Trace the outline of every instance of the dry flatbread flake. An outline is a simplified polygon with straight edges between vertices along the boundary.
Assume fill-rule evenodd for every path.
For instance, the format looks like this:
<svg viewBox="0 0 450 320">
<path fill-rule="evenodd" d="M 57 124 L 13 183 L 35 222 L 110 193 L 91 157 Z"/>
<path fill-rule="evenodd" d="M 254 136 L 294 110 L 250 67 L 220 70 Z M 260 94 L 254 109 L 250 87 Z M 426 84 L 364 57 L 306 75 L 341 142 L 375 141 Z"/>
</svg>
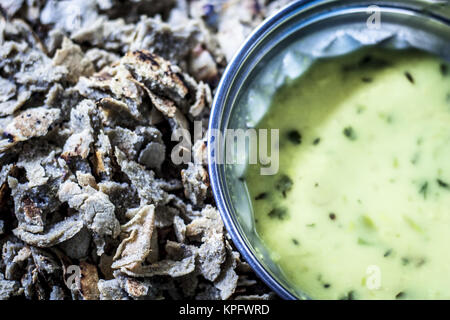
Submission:
<svg viewBox="0 0 450 320">
<path fill-rule="evenodd" d="M 226 299 L 268 299 L 274 297 L 228 242 L 227 234 L 213 199 L 206 163 L 207 152 L 206 135 L 190 137 L 198 126 L 206 133 L 214 91 L 229 59 L 255 26 L 286 1 L 138 0 L 126 1 L 110 0 L 20 1 L 1 0 L 0 8 L 0 299 L 59 300 Z M 171 137 L 181 134 L 183 144 L 181 151 L 190 158 L 181 164 L 171 162 L 175 143 Z"/>
</svg>

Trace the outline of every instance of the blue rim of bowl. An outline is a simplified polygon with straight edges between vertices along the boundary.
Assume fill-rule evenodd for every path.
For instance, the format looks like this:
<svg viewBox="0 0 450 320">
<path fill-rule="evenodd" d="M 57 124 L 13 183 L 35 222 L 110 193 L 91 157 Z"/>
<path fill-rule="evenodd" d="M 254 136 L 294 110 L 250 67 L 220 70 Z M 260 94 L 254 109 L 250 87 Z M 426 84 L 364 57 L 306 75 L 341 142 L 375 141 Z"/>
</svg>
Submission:
<svg viewBox="0 0 450 320">
<path fill-rule="evenodd" d="M 250 34 L 229 63 L 223 74 L 218 86 L 212 105 L 208 129 L 207 145 L 212 146 L 211 135 L 212 129 L 220 129 L 223 112 L 223 106 L 226 100 L 229 89 L 233 83 L 240 69 L 244 64 L 249 53 L 253 51 L 269 31 L 273 30 L 280 24 L 292 17 L 317 5 L 333 4 L 333 2 L 328 0 L 298 0 L 282 8 L 268 18 Z M 246 240 L 241 233 L 238 227 L 238 223 L 233 217 L 226 204 L 227 200 L 225 199 L 223 190 L 224 186 L 222 182 L 219 178 L 219 165 L 210 162 L 215 158 L 211 153 L 212 148 L 208 148 L 208 167 L 211 185 L 216 204 L 226 228 L 235 246 L 260 279 L 282 298 L 289 300 L 295 300 L 299 298 L 293 294 L 272 276 L 265 268 L 246 243 Z M 352 9 L 361 9 L 364 3 L 366 8 L 369 3 L 377 5 L 387 10 L 393 10 L 405 13 L 406 12 L 418 15 L 426 15 L 431 18 L 448 25 L 450 24 L 450 19 L 447 18 L 434 12 L 425 12 L 421 11 L 420 3 L 400 3 L 398 1 L 360 1 L 353 6 L 343 7 L 339 7 L 338 10 L 347 12 Z M 326 11 L 319 13 L 326 16 Z M 338 3 L 343 1 L 334 1 Z"/>
</svg>

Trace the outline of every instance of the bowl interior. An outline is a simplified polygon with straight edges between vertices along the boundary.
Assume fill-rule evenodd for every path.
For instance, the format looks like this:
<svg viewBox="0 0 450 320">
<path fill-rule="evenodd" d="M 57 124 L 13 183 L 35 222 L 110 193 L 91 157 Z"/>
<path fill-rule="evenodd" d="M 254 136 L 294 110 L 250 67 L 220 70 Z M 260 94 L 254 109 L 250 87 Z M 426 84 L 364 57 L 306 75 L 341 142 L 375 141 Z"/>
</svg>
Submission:
<svg viewBox="0 0 450 320">
<path fill-rule="evenodd" d="M 210 132 L 214 129 L 223 132 L 227 129 L 245 129 L 255 127 L 267 111 L 274 93 L 288 78 L 298 78 L 317 58 L 341 55 L 364 47 L 373 45 L 399 49 L 408 48 L 416 48 L 428 51 L 450 60 L 450 24 L 448 18 L 423 10 L 419 2 L 411 1 L 410 6 L 406 7 L 403 1 L 376 1 L 381 19 L 379 28 L 370 28 L 367 23 L 370 13 L 368 9 L 374 1 L 299 1 L 285 8 L 267 20 L 261 27 L 257 29 L 239 51 L 225 72 L 216 95 L 210 121 Z M 210 157 L 214 152 L 224 154 L 225 141 L 210 134 L 208 144 L 210 148 L 209 170 L 211 182 L 215 198 L 225 224 L 235 244 L 244 257 L 261 278 L 283 298 L 291 299 L 295 298 L 306 299 L 310 298 L 300 289 L 292 287 L 278 266 L 271 258 L 255 229 L 252 207 L 244 177 L 246 164 L 219 164 Z"/>
</svg>

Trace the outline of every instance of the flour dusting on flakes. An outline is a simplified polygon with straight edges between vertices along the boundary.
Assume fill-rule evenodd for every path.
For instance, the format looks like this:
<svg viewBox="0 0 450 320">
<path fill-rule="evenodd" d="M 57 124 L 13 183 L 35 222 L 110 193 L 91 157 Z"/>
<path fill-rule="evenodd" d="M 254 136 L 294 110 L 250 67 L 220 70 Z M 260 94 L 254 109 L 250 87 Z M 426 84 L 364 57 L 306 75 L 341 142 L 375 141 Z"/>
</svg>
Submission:
<svg viewBox="0 0 450 320">
<path fill-rule="evenodd" d="M 0 1 L 0 248 L 0 300 L 14 298 L 63 300 L 195 299 L 264 299 L 273 297 L 229 243 L 220 215 L 214 205 L 206 163 L 206 135 L 192 138 L 185 132 L 192 132 L 196 120 L 206 130 L 214 90 L 230 56 L 249 32 L 269 9 L 259 0 L 234 1 L 182 0 L 136 0 L 130 1 L 69 0 L 65 1 Z M 172 133 L 183 128 L 183 136 L 193 159 L 181 165 L 171 162 Z"/>
</svg>

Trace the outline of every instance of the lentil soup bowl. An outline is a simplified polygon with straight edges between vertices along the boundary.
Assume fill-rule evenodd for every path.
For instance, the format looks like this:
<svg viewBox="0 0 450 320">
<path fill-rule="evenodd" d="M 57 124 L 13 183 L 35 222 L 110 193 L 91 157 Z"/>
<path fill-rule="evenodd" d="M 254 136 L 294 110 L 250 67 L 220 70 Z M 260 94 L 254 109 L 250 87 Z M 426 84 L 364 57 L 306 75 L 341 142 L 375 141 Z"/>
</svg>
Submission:
<svg viewBox="0 0 450 320">
<path fill-rule="evenodd" d="M 338 296 L 311 294 L 311 290 L 296 282 L 294 273 L 305 273 L 307 269 L 294 266 L 289 271 L 280 261 L 289 259 L 289 252 L 284 258 L 271 248 L 255 224 L 258 206 L 254 205 L 254 195 L 245 178 L 248 169 L 249 151 L 240 155 L 245 161 L 237 163 L 223 163 L 217 160 L 217 155 L 226 153 L 226 142 L 212 132 L 224 133 L 228 129 L 256 129 L 269 113 L 274 102 L 289 99 L 290 93 L 280 94 L 286 86 L 308 91 L 323 89 L 315 95 L 324 99 L 333 94 L 334 84 L 327 93 L 319 81 L 329 81 L 338 71 L 330 66 L 322 71 L 314 69 L 317 61 L 345 59 L 339 62 L 359 61 L 360 65 L 368 62 L 367 53 L 388 49 L 397 66 L 405 67 L 401 59 L 423 59 L 424 66 L 435 62 L 426 62 L 425 52 L 441 59 L 441 70 L 437 69 L 436 77 L 446 76 L 450 59 L 450 10 L 447 2 L 433 4 L 428 1 L 297 1 L 284 8 L 269 18 L 252 33 L 229 64 L 221 80 L 214 99 L 210 120 L 208 141 L 209 153 L 209 174 L 215 199 L 226 227 L 236 247 L 262 280 L 284 299 L 339 298 Z M 417 182 L 417 196 L 420 200 L 435 199 L 434 205 L 446 196 L 443 192 L 447 183 L 437 178 L 436 182 Z M 308 148 L 303 151 L 302 158 L 307 158 L 316 145 L 325 148 L 327 140 L 299 132 L 288 132 L 289 143 L 302 146 L 311 138 Z M 354 223 L 363 225 L 364 234 L 358 237 L 354 245 L 373 251 L 371 224 L 378 228 L 378 219 L 373 223 L 373 217 L 364 215 Z M 420 79 L 416 79 L 410 71 L 399 69 L 403 74 L 397 80 L 402 82 L 398 91 L 384 91 L 388 102 L 397 97 L 395 92 L 406 92 L 406 86 L 421 86 Z M 336 136 L 355 150 L 363 150 L 353 140 L 360 136 L 357 127 L 341 127 Z M 396 291 L 392 296 L 356 294 L 351 290 L 340 297 L 349 299 L 356 298 L 369 299 L 404 297 L 404 292 Z M 420 262 L 408 257 L 396 256 L 394 251 L 383 247 L 386 257 L 398 259 L 410 267 L 414 264 L 418 266 Z M 428 227 L 419 226 L 409 217 L 402 217 L 411 230 L 405 233 L 415 232 L 423 235 Z M 334 228 L 341 222 L 341 213 L 328 210 L 325 218 Z M 362 79 L 361 86 L 375 86 L 378 69 L 370 76 L 355 75 L 358 79 Z M 318 114 L 317 118 L 329 117 L 329 123 L 339 122 L 338 114 L 328 110 L 324 113 Z M 319 279 L 320 290 L 329 290 L 335 283 L 328 283 L 328 279 Z M 329 252 L 329 260 L 322 260 L 317 266 L 339 264 Z M 296 250 L 294 246 L 303 243 L 292 238 L 293 244 L 282 244 L 288 252 Z M 281 202 L 292 187 L 292 181 L 288 180 L 287 186 L 280 197 Z M 431 298 L 448 297 L 443 294 L 431 296 L 410 296 L 405 298 Z M 265 188 L 266 178 L 261 177 L 256 188 Z M 303 237 L 308 232 L 291 222 L 290 228 L 302 230 Z M 334 250 L 330 244 L 330 248 L 319 247 L 316 251 L 330 252 Z M 362 280 L 364 286 L 368 286 L 370 271 L 368 267 L 369 276 Z M 283 131 L 280 130 L 280 148 L 283 149 Z M 303 193 L 310 192 L 316 186 L 312 183 Z M 309 77 L 300 82 L 296 80 L 305 74 Z M 284 166 L 283 155 L 281 150 L 280 163 Z M 410 55 L 404 50 L 416 50 Z M 282 216 L 272 211 L 268 215 Z M 273 228 L 274 233 L 284 229 Z M 386 124 L 391 120 L 383 116 Z M 382 77 L 388 77 L 389 73 L 384 72 Z M 382 235 L 385 230 L 376 230 Z M 292 254 L 293 259 L 299 256 Z"/>
</svg>

